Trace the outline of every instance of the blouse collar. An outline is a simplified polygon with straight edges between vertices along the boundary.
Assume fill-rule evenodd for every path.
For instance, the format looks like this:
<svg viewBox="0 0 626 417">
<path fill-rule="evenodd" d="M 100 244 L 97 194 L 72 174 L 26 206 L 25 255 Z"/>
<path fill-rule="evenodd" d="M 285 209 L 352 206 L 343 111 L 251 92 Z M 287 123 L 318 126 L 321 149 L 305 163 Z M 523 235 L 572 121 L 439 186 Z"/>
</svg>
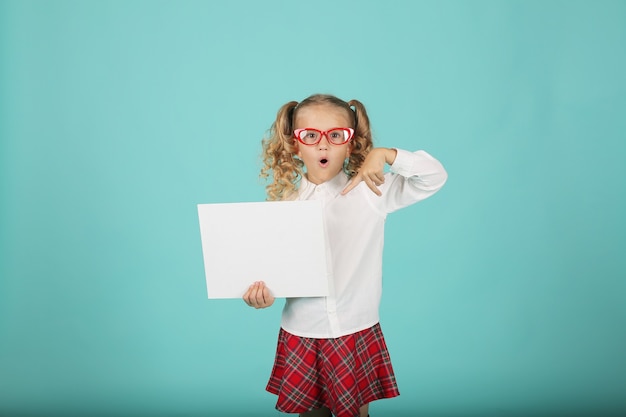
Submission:
<svg viewBox="0 0 626 417">
<path fill-rule="evenodd" d="M 346 186 L 350 179 L 346 173 L 343 170 L 331 179 L 321 184 L 316 185 L 308 180 L 305 175 L 302 177 L 301 182 L 299 196 L 303 197 L 317 190 L 325 190 L 327 194 L 334 196 L 338 195 Z"/>
</svg>

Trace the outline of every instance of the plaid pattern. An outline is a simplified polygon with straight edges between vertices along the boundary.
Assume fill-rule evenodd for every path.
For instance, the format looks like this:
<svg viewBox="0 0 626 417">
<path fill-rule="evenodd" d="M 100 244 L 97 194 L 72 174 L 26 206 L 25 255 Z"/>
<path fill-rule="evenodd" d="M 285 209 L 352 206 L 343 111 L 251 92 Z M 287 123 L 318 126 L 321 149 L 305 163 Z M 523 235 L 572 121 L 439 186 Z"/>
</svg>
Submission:
<svg viewBox="0 0 626 417">
<path fill-rule="evenodd" d="M 359 416 L 359 407 L 378 399 L 396 397 L 399 393 L 387 348 L 379 323 L 370 328 L 350 335 L 332 339 L 319 339 L 298 337 L 280 329 L 276 357 L 271 376 L 266 389 L 271 393 L 278 395 L 276 407 L 279 411 L 287 413 L 302 413 L 326 406 L 336 417 L 352 417 Z"/>
</svg>

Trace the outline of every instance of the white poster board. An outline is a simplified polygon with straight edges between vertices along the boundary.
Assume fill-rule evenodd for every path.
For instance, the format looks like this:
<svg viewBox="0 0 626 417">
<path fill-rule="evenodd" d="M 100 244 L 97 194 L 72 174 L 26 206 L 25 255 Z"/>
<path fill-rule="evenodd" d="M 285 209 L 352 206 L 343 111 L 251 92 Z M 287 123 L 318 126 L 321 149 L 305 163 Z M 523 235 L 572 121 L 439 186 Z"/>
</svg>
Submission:
<svg viewBox="0 0 626 417">
<path fill-rule="evenodd" d="M 328 293 L 328 271 L 326 259 L 325 239 L 321 203 L 317 201 L 284 201 L 278 202 L 229 203 L 217 204 L 198 204 L 198 210 L 208 298 L 241 298 L 254 281 L 264 281 L 274 297 L 301 297 L 324 296 Z"/>
</svg>

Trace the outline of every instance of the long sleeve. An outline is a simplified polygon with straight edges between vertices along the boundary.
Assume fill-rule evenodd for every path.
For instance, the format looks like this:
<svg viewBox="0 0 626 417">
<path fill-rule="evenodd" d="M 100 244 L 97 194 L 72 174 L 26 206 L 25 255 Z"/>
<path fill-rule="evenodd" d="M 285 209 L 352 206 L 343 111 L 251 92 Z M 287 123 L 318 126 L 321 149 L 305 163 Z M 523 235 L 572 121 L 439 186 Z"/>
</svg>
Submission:
<svg viewBox="0 0 626 417">
<path fill-rule="evenodd" d="M 384 213 L 389 213 L 423 200 L 431 196 L 441 189 L 447 180 L 447 172 L 439 161 L 423 150 L 412 152 L 396 148 L 397 154 L 395 160 L 391 167 L 391 172 L 385 175 L 385 183 L 379 187 L 383 195 L 380 198 L 367 189 L 363 190 L 369 192 L 368 199 Z"/>
</svg>

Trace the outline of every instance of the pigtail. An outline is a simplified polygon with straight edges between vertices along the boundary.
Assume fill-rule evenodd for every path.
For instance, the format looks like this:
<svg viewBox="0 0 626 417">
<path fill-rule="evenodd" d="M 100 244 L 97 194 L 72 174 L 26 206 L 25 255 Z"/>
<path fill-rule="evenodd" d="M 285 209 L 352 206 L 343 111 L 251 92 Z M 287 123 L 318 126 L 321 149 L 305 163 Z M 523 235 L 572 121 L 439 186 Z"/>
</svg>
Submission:
<svg viewBox="0 0 626 417">
<path fill-rule="evenodd" d="M 357 173 L 366 157 L 373 147 L 373 142 L 369 119 L 364 105 L 359 100 L 350 100 L 348 104 L 354 113 L 355 119 L 355 133 L 352 142 L 352 148 L 350 156 L 345 168 L 349 176 L 353 176 Z"/>
<path fill-rule="evenodd" d="M 272 181 L 266 188 L 267 200 L 280 200 L 289 198 L 291 194 L 295 191 L 297 184 L 303 174 L 303 164 L 301 160 L 295 157 L 296 148 L 293 139 L 292 127 L 293 125 L 293 114 L 298 102 L 292 101 L 282 106 L 279 110 L 275 121 L 269 130 L 269 134 L 262 142 L 263 149 L 262 154 L 263 166 L 261 169 L 260 178 L 267 179 L 272 173 Z"/>
<path fill-rule="evenodd" d="M 298 101 L 290 101 L 281 107 L 277 113 L 277 116 L 274 125 L 277 131 L 283 135 L 291 136 L 292 132 L 293 116 L 294 111 L 298 104 Z"/>
</svg>

